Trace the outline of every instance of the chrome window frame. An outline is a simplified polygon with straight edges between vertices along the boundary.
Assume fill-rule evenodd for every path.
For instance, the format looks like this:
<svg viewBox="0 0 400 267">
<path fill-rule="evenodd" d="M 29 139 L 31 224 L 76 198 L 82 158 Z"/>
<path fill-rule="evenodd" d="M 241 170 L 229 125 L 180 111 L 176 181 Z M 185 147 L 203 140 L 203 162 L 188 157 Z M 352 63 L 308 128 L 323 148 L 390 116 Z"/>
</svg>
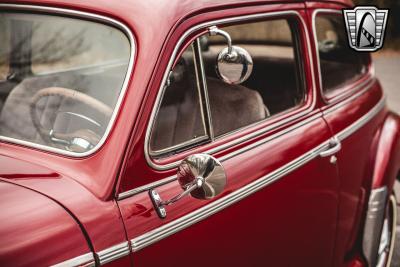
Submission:
<svg viewBox="0 0 400 267">
<path fill-rule="evenodd" d="M 130 44 L 130 53 L 128 66 L 122 86 L 120 89 L 118 99 L 106 129 L 101 139 L 92 149 L 82 153 L 73 152 L 65 150 L 18 139 L 5 136 L 0 136 L 0 141 L 38 149 L 44 151 L 71 157 L 76 158 L 82 158 L 93 154 L 99 150 L 104 144 L 113 128 L 127 90 L 129 81 L 131 76 L 136 55 L 136 41 L 130 28 L 121 22 L 112 18 L 97 14 L 69 9 L 44 6 L 40 6 L 17 4 L 0 4 L 0 11 L 6 10 L 12 12 L 35 12 L 35 14 L 51 15 L 56 16 L 66 16 L 72 18 L 95 22 L 115 28 L 124 34 L 127 38 Z"/>
<path fill-rule="evenodd" d="M 184 33 L 176 44 L 165 71 L 157 96 L 156 101 L 153 107 L 146 132 L 144 146 L 144 155 L 149 166 L 156 170 L 168 170 L 177 167 L 181 161 L 177 161 L 166 164 L 159 164 L 153 161 L 150 151 L 150 140 L 155 118 L 159 108 L 165 88 L 169 73 L 179 51 L 181 46 L 190 35 L 200 30 L 211 26 L 229 23 L 252 21 L 253 20 L 275 18 L 273 17 L 291 16 L 295 17 L 298 21 L 299 30 L 304 33 L 302 37 L 305 39 L 306 45 L 303 49 L 307 51 L 310 64 L 313 66 L 313 59 L 311 53 L 311 48 L 309 34 L 307 30 L 307 25 L 303 18 L 298 11 L 290 10 L 285 11 L 269 12 L 255 14 L 238 16 L 201 23 L 191 28 Z M 202 153 L 212 154 L 246 141 L 262 134 L 268 131 L 275 129 L 308 113 L 314 108 L 316 101 L 316 89 L 314 69 L 312 67 L 310 71 L 311 73 L 312 79 L 311 83 L 307 83 L 304 89 L 306 98 L 303 103 L 307 103 L 307 96 L 311 95 L 312 100 L 310 104 L 298 107 L 300 109 L 304 107 L 306 109 L 290 117 L 272 124 L 267 127 L 263 128 L 217 147 L 208 150 Z M 223 136 L 223 138 L 238 132 L 264 123 L 271 118 L 268 118 L 263 120 L 246 126 L 231 132 Z M 308 92 L 310 87 L 312 92 Z"/>
<path fill-rule="evenodd" d="M 150 142 L 148 150 L 151 157 L 155 157 L 167 154 L 175 151 L 179 151 L 184 149 L 188 147 L 194 146 L 203 142 L 212 141 L 214 137 L 213 133 L 210 110 L 207 91 L 203 73 L 204 68 L 202 59 L 200 51 L 199 39 L 197 38 L 189 44 L 190 45 L 183 48 L 186 49 L 190 46 L 192 46 L 194 68 L 196 79 L 197 94 L 199 99 L 200 113 L 204 129 L 204 134 L 195 138 L 190 139 L 175 145 L 161 149 L 157 150 L 152 150 Z M 160 110 L 165 93 L 169 85 L 168 81 L 163 88 L 163 90 L 160 102 L 158 104 L 157 111 L 151 127 L 153 131 L 153 129 L 157 118 L 158 113 Z M 169 70 L 168 75 L 173 71 Z M 150 141 L 151 139 L 151 132 L 150 134 Z"/>
<path fill-rule="evenodd" d="M 322 13 L 334 15 L 343 15 L 342 11 L 337 9 L 325 8 L 320 8 L 314 10 L 312 14 L 312 32 L 315 46 L 316 60 L 318 68 L 318 77 L 319 81 L 318 82 L 319 90 L 321 97 L 325 104 L 329 104 L 337 102 L 341 100 L 359 90 L 361 86 L 355 84 L 363 79 L 367 79 L 361 83 L 363 84 L 370 83 L 373 79 L 375 75 L 373 64 L 371 58 L 368 68 L 367 73 L 361 74 L 359 78 L 355 80 L 345 84 L 340 87 L 333 89 L 333 91 L 337 91 L 344 87 L 350 87 L 346 90 L 343 90 L 343 92 L 339 92 L 337 95 L 330 99 L 326 98 L 327 94 L 324 91 L 322 83 L 322 77 L 320 59 L 319 55 L 317 34 L 316 27 L 316 20 L 318 13 Z"/>
</svg>

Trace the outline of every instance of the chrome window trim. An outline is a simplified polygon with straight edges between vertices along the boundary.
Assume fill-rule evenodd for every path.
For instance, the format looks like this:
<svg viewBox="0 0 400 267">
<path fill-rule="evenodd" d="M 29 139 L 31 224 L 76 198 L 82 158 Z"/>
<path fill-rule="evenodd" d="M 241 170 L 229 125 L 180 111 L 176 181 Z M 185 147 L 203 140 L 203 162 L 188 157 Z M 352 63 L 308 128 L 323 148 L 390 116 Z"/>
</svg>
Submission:
<svg viewBox="0 0 400 267">
<path fill-rule="evenodd" d="M 367 73 L 363 74 L 355 81 L 353 81 L 345 85 L 346 86 L 352 87 L 340 93 L 336 96 L 328 100 L 323 90 L 321 70 L 320 60 L 319 55 L 317 35 L 316 28 L 316 16 L 320 13 L 334 14 L 338 14 L 342 15 L 342 11 L 337 9 L 329 9 L 321 8 L 319 9 L 315 9 L 312 14 L 312 26 L 313 36 L 315 48 L 316 58 L 318 69 L 319 87 L 319 91 L 323 100 L 325 104 L 331 104 L 340 100 L 352 94 L 360 88 L 360 85 L 354 86 L 354 82 L 359 82 L 362 78 L 369 77 L 365 82 L 366 82 L 374 78 L 375 72 L 373 66 L 370 67 Z"/>
<path fill-rule="evenodd" d="M 144 146 L 144 152 L 146 160 L 149 166 L 156 170 L 163 171 L 177 167 L 181 161 L 178 161 L 166 164 L 159 164 L 153 161 L 150 153 L 150 136 L 153 128 L 155 117 L 159 108 L 166 82 L 172 65 L 183 42 L 187 39 L 189 35 L 199 30 L 213 25 L 217 25 L 225 23 L 240 22 L 252 20 L 276 17 L 288 15 L 288 16 L 293 15 L 299 20 L 300 29 L 304 34 L 306 45 L 303 49 L 307 50 L 310 64 L 313 65 L 313 58 L 311 54 L 311 48 L 309 35 L 307 29 L 307 25 L 299 12 L 291 10 L 292 11 L 286 11 L 270 12 L 250 15 L 246 15 L 211 21 L 199 24 L 189 29 L 182 35 L 177 43 L 171 56 L 163 77 L 157 96 L 156 101 L 152 110 L 148 126 L 146 132 Z M 306 89 L 306 94 L 311 94 L 312 101 L 306 109 L 300 112 L 295 115 L 270 125 L 255 132 L 246 135 L 242 137 L 219 146 L 203 152 L 203 153 L 212 154 L 246 141 L 262 134 L 266 132 L 277 128 L 306 114 L 310 112 L 314 108 L 316 101 L 316 89 L 314 69 L 310 68 L 312 79 L 311 84 L 307 84 Z M 265 122 L 267 120 L 264 120 L 250 125 L 243 128 L 253 127 Z M 307 91 L 311 87 L 311 92 Z"/>
<path fill-rule="evenodd" d="M 210 139 L 209 135 L 205 132 L 205 135 L 200 136 L 183 142 L 173 146 L 158 150 L 152 151 L 154 150 L 149 150 L 150 155 L 153 157 L 164 155 L 167 153 L 171 153 L 172 152 L 180 150 L 178 149 L 183 149 L 186 147 L 187 147 L 198 144 L 202 142 L 208 141 Z"/>
<path fill-rule="evenodd" d="M 209 135 L 211 143 L 214 140 L 214 131 L 212 121 L 211 109 L 209 99 L 208 91 L 208 87 L 205 74 L 204 63 L 201 51 L 201 47 L 199 38 L 196 38 L 193 45 L 194 49 L 195 61 L 196 76 L 197 80 L 200 99 L 202 108 L 201 110 L 203 114 L 202 118 L 208 135 Z"/>
<path fill-rule="evenodd" d="M 356 98 L 357 98 L 366 92 L 371 88 L 375 81 L 375 78 L 372 78 L 371 76 L 371 78 L 365 81 L 354 88 L 354 91 L 357 91 L 357 93 L 353 94 L 349 97 L 342 101 L 332 105 L 332 106 L 324 110 L 323 109 L 323 114 L 326 115 L 338 109 L 352 101 Z M 364 89 L 360 90 L 358 90 L 362 87 L 364 87 Z"/>
<path fill-rule="evenodd" d="M 41 150 L 76 158 L 80 158 L 88 156 L 95 153 L 97 151 L 103 146 L 111 131 L 114 126 L 116 118 L 119 113 L 123 99 L 124 99 L 128 86 L 129 81 L 133 68 L 134 62 L 136 55 L 136 41 L 129 27 L 122 23 L 112 18 L 101 15 L 69 9 L 44 6 L 38 5 L 39 6 L 18 4 L 0 4 L 0 10 L 6 9 L 10 11 L 30 11 L 43 12 L 43 14 L 58 15 L 66 15 L 74 18 L 98 22 L 115 28 L 121 31 L 128 39 L 130 43 L 130 56 L 128 66 L 122 87 L 121 87 L 118 99 L 105 132 L 98 144 L 88 151 L 81 153 L 73 152 L 47 146 L 13 138 L 4 136 L 0 136 L 0 141 L 4 141 L 10 143 L 17 144 Z"/>
<path fill-rule="evenodd" d="M 329 140 L 326 140 L 319 145 L 297 158 L 283 166 L 268 174 L 239 189 L 184 216 L 152 230 L 130 240 L 132 251 L 134 252 L 138 251 L 163 239 L 200 221 L 237 202 L 267 186 L 283 177 L 319 156 L 320 152 L 329 147 Z M 351 125 L 343 130 L 336 136 L 341 141 L 348 137 L 367 123 L 377 115 L 382 110 L 385 105 L 385 97 L 382 97 L 378 103 L 369 111 Z M 242 153 L 245 151 L 238 151 L 238 153 Z M 231 157 L 227 156 L 225 160 Z"/>
<path fill-rule="evenodd" d="M 204 129 L 204 133 L 200 136 L 169 147 L 157 150 L 152 150 L 149 142 L 149 153 L 151 157 L 156 157 L 182 149 L 186 147 L 192 146 L 209 140 L 213 140 L 213 134 L 211 122 L 208 109 L 204 107 L 204 101 L 208 106 L 208 97 L 206 96 L 203 102 L 203 91 L 204 81 L 199 80 L 203 78 L 199 74 L 200 71 L 203 71 L 202 61 L 198 62 L 196 48 L 198 45 L 194 43 L 199 39 L 197 37 L 196 40 L 191 44 L 193 52 L 193 58 L 195 70 L 197 91 L 199 101 L 198 105 L 200 106 L 200 113 Z M 168 86 L 168 82 L 163 88 L 161 99 L 155 115 L 155 119 L 153 123 L 155 123 L 159 110 L 162 104 L 162 100 L 164 97 L 165 92 Z M 172 71 L 172 70 L 168 71 L 168 77 Z M 151 139 L 151 132 L 150 137 Z M 200 70 L 197 69 L 200 68 Z"/>
<path fill-rule="evenodd" d="M 84 254 L 70 259 L 54 265 L 51 266 L 54 267 L 67 267 L 76 266 L 89 267 L 93 267 L 97 264 L 95 264 L 95 260 L 93 254 L 94 253 L 89 252 L 91 253 Z"/>
</svg>

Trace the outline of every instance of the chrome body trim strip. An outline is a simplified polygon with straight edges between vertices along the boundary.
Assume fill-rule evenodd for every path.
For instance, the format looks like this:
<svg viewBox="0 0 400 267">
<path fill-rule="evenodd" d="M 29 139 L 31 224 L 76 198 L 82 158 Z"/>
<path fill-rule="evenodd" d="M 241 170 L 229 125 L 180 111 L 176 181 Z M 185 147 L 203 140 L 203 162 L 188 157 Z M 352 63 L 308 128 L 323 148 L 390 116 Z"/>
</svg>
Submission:
<svg viewBox="0 0 400 267">
<path fill-rule="evenodd" d="M 316 16 L 320 13 L 335 14 L 339 14 L 343 15 L 341 10 L 333 9 L 327 9 L 321 8 L 313 11 L 312 18 L 312 26 L 313 36 L 315 48 L 317 65 L 318 66 L 319 90 L 320 93 L 324 102 L 328 104 L 334 102 L 343 98 L 349 95 L 353 92 L 359 89 L 360 85 L 359 86 L 355 86 L 352 88 L 338 95 L 332 99 L 328 102 L 325 97 L 325 93 L 323 91 L 320 60 L 319 55 L 318 44 L 316 26 Z M 370 69 L 368 73 L 361 76 L 360 79 L 364 77 L 369 76 L 369 78 L 367 81 L 373 78 L 375 73 L 375 71 L 373 67 L 373 65 L 372 64 Z"/>
<path fill-rule="evenodd" d="M 93 254 L 94 253 L 89 253 L 82 255 L 65 261 L 51 266 L 54 267 L 72 267 L 70 266 L 94 267 L 95 265 L 95 260 Z"/>
<path fill-rule="evenodd" d="M 126 35 L 130 43 L 130 56 L 128 66 L 122 87 L 121 88 L 119 96 L 108 125 L 104 134 L 97 145 L 91 150 L 81 153 L 73 152 L 38 144 L 32 142 L 20 140 L 4 136 L 0 136 L 0 140 L 5 142 L 17 144 L 42 150 L 59 154 L 78 158 L 87 156 L 93 154 L 101 147 L 102 147 L 109 135 L 113 127 L 127 89 L 129 81 L 131 75 L 136 54 L 136 41 L 129 27 L 122 23 L 114 19 L 105 16 L 79 11 L 68 9 L 43 6 L 39 6 L 19 4 L 0 4 L 0 10 L 8 9 L 11 11 L 37 11 L 46 13 L 50 13 L 54 15 L 68 15 L 75 18 L 87 19 L 105 24 L 118 29 Z"/>
<path fill-rule="evenodd" d="M 180 218 L 148 232 L 131 240 L 131 246 L 134 253 L 171 235 L 192 225 L 206 218 L 231 205 L 258 191 L 268 185 L 274 182 L 298 168 L 302 166 L 319 155 L 319 153 L 329 146 L 328 141 L 327 141 L 300 157 L 263 177 L 207 205 Z"/>
<path fill-rule="evenodd" d="M 341 141 L 345 139 L 358 130 L 373 118 L 385 107 L 386 103 L 386 98 L 383 96 L 380 100 L 369 112 L 364 115 L 354 123 L 343 130 L 337 134 L 337 138 Z"/>
<path fill-rule="evenodd" d="M 274 171 L 239 189 L 205 206 L 182 217 L 141 235 L 131 240 L 131 246 L 133 251 L 137 251 L 194 224 L 239 201 L 255 192 L 276 181 L 319 156 L 320 153 L 329 147 L 329 139 L 318 146 L 294 160 Z M 376 106 L 354 123 L 345 129 L 336 137 L 342 140 L 346 138 L 364 125 L 377 115 L 385 105 L 385 98 L 383 97 L 377 104 Z M 239 154 L 253 148 L 245 147 L 244 149 L 234 154 Z M 174 177 L 168 177 L 169 181 L 175 180 Z M 270 140 L 259 140 L 267 143 Z M 298 125 L 294 125 L 293 129 L 298 128 Z M 225 160 L 226 160 L 232 157 L 226 156 Z M 309 119 L 315 119 L 313 116 Z M 259 145 L 255 143 L 254 146 Z"/>
<path fill-rule="evenodd" d="M 247 146 L 240 149 L 232 152 L 218 159 L 222 162 L 232 158 L 243 153 L 277 138 L 294 130 L 322 116 L 321 114 L 317 114 L 307 119 L 296 124 L 282 131 L 276 133 L 266 138 L 260 140 Z M 137 194 L 163 185 L 171 182 L 177 179 L 176 175 L 171 176 L 152 183 L 147 184 L 125 192 L 118 194 L 118 200 L 121 200 Z"/>
<path fill-rule="evenodd" d="M 144 152 L 147 163 L 153 168 L 157 170 L 168 170 L 177 167 L 180 163 L 179 161 L 163 165 L 153 162 L 149 152 L 151 146 L 149 146 L 151 133 L 156 115 L 158 111 L 163 93 L 165 89 L 165 85 L 168 78 L 169 72 L 183 42 L 193 33 L 203 28 L 220 24 L 268 18 L 285 15 L 294 15 L 300 21 L 300 25 L 305 29 L 307 29 L 307 25 L 301 15 L 296 11 L 280 11 L 278 12 L 273 12 L 250 15 L 241 16 L 207 22 L 195 26 L 191 28 L 183 34 L 177 43 L 171 56 L 163 77 L 151 115 L 145 137 Z M 287 118 L 269 126 L 220 146 L 216 147 L 202 153 L 212 154 L 227 148 L 246 141 L 258 136 L 266 132 L 277 128 L 306 114 L 314 108 L 316 100 L 316 91 L 315 76 L 313 68 L 311 67 L 312 83 L 307 86 L 312 88 L 312 102 L 307 109 L 291 117 Z M 310 39 L 307 31 L 305 30 L 304 32 L 306 44 L 305 50 L 307 48 L 310 64 L 313 65 L 313 59 L 311 53 Z M 266 121 L 264 120 L 243 128 L 253 127 Z"/>
<path fill-rule="evenodd" d="M 101 265 L 103 265 L 125 256 L 129 255 L 131 251 L 130 248 L 128 241 L 121 243 L 113 246 L 109 248 L 96 253 L 99 259 L 100 266 Z"/>
</svg>

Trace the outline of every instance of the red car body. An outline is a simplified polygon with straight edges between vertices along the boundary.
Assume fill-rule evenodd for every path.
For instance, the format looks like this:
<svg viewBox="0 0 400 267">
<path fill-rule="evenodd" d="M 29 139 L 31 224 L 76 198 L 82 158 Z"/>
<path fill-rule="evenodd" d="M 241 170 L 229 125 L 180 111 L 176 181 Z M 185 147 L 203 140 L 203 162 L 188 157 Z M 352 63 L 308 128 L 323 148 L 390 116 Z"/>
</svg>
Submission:
<svg viewBox="0 0 400 267">
<path fill-rule="evenodd" d="M 343 0 L 322 2 L 312 1 L 192 1 L 95 1 L 40 0 L 36 1 L 17 1 L 13 4 L 0 4 L 0 10 L 5 9 L 53 13 L 64 13 L 82 17 L 92 14 L 118 21 L 129 29 L 135 41 L 134 65 L 129 77 L 129 84 L 114 125 L 105 143 L 94 154 L 81 158 L 69 157 L 7 142 L 0 143 L 0 218 L 0 266 L 42 266 L 58 264 L 72 265 L 133 266 L 367 266 L 362 251 L 363 229 L 371 190 L 384 187 L 392 193 L 394 182 L 400 171 L 400 119 L 386 108 L 383 91 L 371 68 L 369 73 L 329 99 L 321 94 L 319 72 L 313 29 L 313 14 L 318 10 L 340 10 L 353 6 L 350 2 Z M 303 54 L 307 85 L 307 102 L 303 107 L 213 142 L 158 161 L 146 159 L 144 147 L 146 132 L 163 76 L 178 41 L 188 29 L 205 22 L 231 17 L 294 11 L 302 18 Z M 155 188 L 166 199 L 182 191 L 174 178 L 176 168 L 167 167 L 192 153 L 210 153 L 222 162 L 228 178 L 227 186 L 221 195 L 211 200 L 199 200 L 188 197 L 168 208 L 168 218 L 160 219 L 154 209 L 148 194 L 148 189 Z M 342 149 L 336 153 L 337 162 L 332 165 L 331 158 L 318 157 L 334 136 L 341 142 Z"/>
</svg>

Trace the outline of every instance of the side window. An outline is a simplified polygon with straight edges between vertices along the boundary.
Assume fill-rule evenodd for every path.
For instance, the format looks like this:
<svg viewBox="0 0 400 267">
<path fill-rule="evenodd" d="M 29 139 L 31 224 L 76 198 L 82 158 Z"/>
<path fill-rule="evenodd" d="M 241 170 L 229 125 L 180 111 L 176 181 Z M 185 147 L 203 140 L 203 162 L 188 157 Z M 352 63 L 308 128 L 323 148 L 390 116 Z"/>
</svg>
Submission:
<svg viewBox="0 0 400 267">
<path fill-rule="evenodd" d="M 227 33 L 230 37 L 234 46 L 240 47 L 249 53 L 253 62 L 253 69 L 247 80 L 240 84 L 233 84 L 222 80 L 216 71 L 216 64 L 219 53 L 227 47 L 227 41 L 219 35 L 204 34 L 197 39 L 183 53 L 171 71 L 151 130 L 148 147 L 151 155 L 157 157 L 177 152 L 205 142 L 211 142 L 216 138 L 263 120 L 301 105 L 305 99 L 305 88 L 297 19 L 280 19 L 273 20 L 218 26 L 219 29 Z M 242 73 L 236 69 L 235 73 Z"/>
<path fill-rule="evenodd" d="M 215 60 L 220 50 L 227 46 L 225 39 L 218 36 L 204 36 L 202 57 L 204 61 L 214 134 L 217 137 L 288 110 L 302 103 L 305 97 L 302 71 L 296 21 L 295 19 L 277 19 L 272 20 L 221 27 L 221 30 L 225 31 L 231 36 L 233 45 L 243 48 L 250 54 L 253 61 L 253 71 L 247 80 L 239 85 L 229 85 L 218 79 L 215 70 Z"/>
<path fill-rule="evenodd" d="M 150 140 L 150 150 L 152 155 L 162 154 L 169 151 L 181 149 L 193 145 L 199 141 L 207 139 L 204 123 L 202 116 L 199 92 L 197 85 L 197 79 L 194 64 L 194 60 L 193 45 L 190 45 L 183 53 L 173 69 L 170 73 L 168 84 L 169 84 L 165 90 L 162 101 L 155 120 Z"/>
<path fill-rule="evenodd" d="M 318 46 L 318 52 L 319 58 L 323 92 L 325 93 L 329 93 L 338 89 L 359 79 L 364 74 L 368 72 L 369 56 L 365 53 L 356 52 L 349 47 L 344 22 L 341 15 L 319 13 L 316 17 L 315 24 L 316 35 Z"/>
</svg>

